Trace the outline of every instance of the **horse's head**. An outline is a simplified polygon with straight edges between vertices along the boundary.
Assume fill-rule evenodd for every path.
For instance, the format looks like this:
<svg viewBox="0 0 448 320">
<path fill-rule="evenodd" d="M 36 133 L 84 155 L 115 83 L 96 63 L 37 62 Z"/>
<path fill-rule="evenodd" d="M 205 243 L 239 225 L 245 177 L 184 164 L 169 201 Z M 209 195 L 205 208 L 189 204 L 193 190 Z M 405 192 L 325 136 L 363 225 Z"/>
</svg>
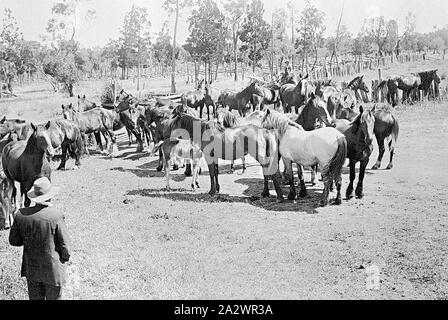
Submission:
<svg viewBox="0 0 448 320">
<path fill-rule="evenodd" d="M 313 93 L 311 93 L 311 97 L 306 106 L 314 119 L 316 119 L 316 118 L 323 123 L 328 127 L 334 126 L 333 124 L 333 120 L 330 115 L 327 109 L 327 106 L 324 100 L 317 96 Z"/>
<path fill-rule="evenodd" d="M 374 139 L 375 135 L 374 136 L 375 115 L 374 116 L 376 106 L 372 109 L 364 111 L 362 106 L 360 106 L 360 111 L 359 124 L 362 131 L 364 135 L 364 141 L 367 145 L 371 145 Z"/>
<path fill-rule="evenodd" d="M 73 121 L 74 119 L 74 115 L 75 111 L 72 104 L 70 104 L 66 106 L 62 104 L 62 111 L 64 119 Z"/>
<path fill-rule="evenodd" d="M 35 140 L 35 144 L 36 148 L 44 152 L 51 157 L 53 157 L 55 153 L 51 140 L 50 134 L 49 130 L 51 125 L 51 121 L 49 121 L 44 125 L 35 126 L 34 124 L 31 124 L 31 126 L 34 132 L 33 131 L 33 136 Z"/>
<path fill-rule="evenodd" d="M 6 229 L 12 227 L 9 219 L 11 214 L 13 214 L 16 210 L 16 203 L 13 194 L 14 185 L 6 176 L 2 171 L 0 174 L 0 226 L 2 226 Z"/>
</svg>

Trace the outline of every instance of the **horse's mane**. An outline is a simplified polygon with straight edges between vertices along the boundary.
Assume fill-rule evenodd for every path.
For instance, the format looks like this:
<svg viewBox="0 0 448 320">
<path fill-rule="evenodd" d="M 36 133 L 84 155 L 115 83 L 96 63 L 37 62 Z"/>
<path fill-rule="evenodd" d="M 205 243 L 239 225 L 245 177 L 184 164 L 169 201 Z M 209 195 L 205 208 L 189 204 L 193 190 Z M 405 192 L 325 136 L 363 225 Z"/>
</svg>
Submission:
<svg viewBox="0 0 448 320">
<path fill-rule="evenodd" d="M 225 128 L 221 125 L 216 123 L 213 121 L 206 121 L 192 116 L 185 113 L 181 113 L 173 118 L 171 122 L 169 123 L 168 127 L 170 131 L 180 128 L 187 130 L 191 138 L 194 136 L 193 131 L 195 127 L 195 123 L 200 123 L 201 129 L 201 136 L 205 130 L 211 130 L 213 133 L 218 132 L 223 132 Z"/>
<path fill-rule="evenodd" d="M 222 125 L 226 128 L 232 128 L 237 126 L 240 125 L 240 121 L 241 119 L 235 114 L 229 111 L 226 111 L 223 118 L 223 121 Z"/>
<path fill-rule="evenodd" d="M 349 83 L 347 86 L 347 88 L 349 88 L 357 81 L 362 77 L 360 76 L 358 76 L 355 78 L 350 82 Z"/>
<path fill-rule="evenodd" d="M 270 121 L 273 128 L 278 129 L 280 134 L 284 134 L 289 127 L 291 126 L 301 131 L 304 131 L 303 127 L 297 123 L 296 123 L 292 121 L 284 114 L 282 114 L 276 111 L 270 111 Z"/>
</svg>

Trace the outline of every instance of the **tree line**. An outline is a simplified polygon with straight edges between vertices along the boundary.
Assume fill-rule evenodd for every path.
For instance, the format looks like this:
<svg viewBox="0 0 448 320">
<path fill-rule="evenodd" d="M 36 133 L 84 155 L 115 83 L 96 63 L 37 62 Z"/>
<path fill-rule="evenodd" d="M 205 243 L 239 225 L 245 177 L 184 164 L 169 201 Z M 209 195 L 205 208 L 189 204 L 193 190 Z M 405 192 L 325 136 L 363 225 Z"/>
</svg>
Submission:
<svg viewBox="0 0 448 320">
<path fill-rule="evenodd" d="M 416 32 L 416 17 L 411 13 L 407 14 L 403 33 L 399 34 L 397 20 L 386 20 L 383 16 L 366 19 L 357 35 L 351 34 L 342 22 L 344 11 L 342 7 L 337 29 L 327 33 L 333 35 L 325 37 L 325 13 L 306 0 L 304 9 L 298 12 L 292 0 L 283 8 L 276 8 L 272 14 L 270 21 L 265 21 L 265 9 L 261 0 L 226 0 L 219 2 L 212 0 L 165 0 L 163 8 L 174 24 L 174 29 L 170 31 L 168 19 L 154 36 L 152 29 L 148 9 L 134 5 L 125 15 L 119 38 L 110 40 L 104 47 L 84 48 L 74 39 L 81 19 L 86 23 L 94 23 L 96 16 L 95 9 L 89 8 L 90 0 L 57 0 L 51 10 L 52 17 L 48 21 L 42 41 L 29 41 L 24 39 L 18 23 L 10 9 L 4 10 L 0 38 L 0 89 L 13 92 L 14 84 L 39 74 L 50 82 L 55 90 L 65 90 L 73 97 L 73 88 L 79 80 L 89 78 L 110 78 L 119 74 L 121 79 L 128 79 L 131 74 L 136 77 L 139 91 L 141 74 L 151 72 L 171 75 L 171 92 L 176 92 L 177 65 L 194 65 L 193 70 L 188 70 L 196 81 L 202 73 L 209 82 L 217 79 L 219 66 L 226 65 L 236 81 L 250 69 L 253 74 L 267 65 L 271 76 L 278 74 L 283 68 L 285 61 L 289 60 L 292 68 L 307 71 L 315 66 L 319 58 L 325 57 L 332 63 L 337 64 L 348 57 L 399 55 L 402 51 L 417 52 L 431 51 L 445 54 L 448 44 L 448 26 L 425 34 Z M 178 19 L 188 13 L 188 39 L 181 45 L 177 43 Z"/>
</svg>

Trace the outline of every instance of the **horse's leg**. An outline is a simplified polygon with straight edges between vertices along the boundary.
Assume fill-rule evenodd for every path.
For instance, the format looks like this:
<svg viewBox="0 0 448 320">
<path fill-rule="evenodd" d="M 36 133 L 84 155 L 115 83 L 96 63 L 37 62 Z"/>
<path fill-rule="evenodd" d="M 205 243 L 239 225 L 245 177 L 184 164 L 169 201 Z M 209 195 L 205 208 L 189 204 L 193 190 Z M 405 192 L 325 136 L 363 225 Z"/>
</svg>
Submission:
<svg viewBox="0 0 448 320">
<path fill-rule="evenodd" d="M 195 187 L 200 188 L 198 181 L 199 169 L 199 167 L 198 160 L 192 160 L 193 173 L 192 182 L 191 186 L 193 191 L 195 190 Z"/>
<path fill-rule="evenodd" d="M 187 178 L 188 177 L 192 176 L 192 165 L 191 161 L 188 161 L 186 165 L 186 169 L 184 174 Z"/>
<path fill-rule="evenodd" d="M 209 171 L 210 181 L 211 187 L 209 193 L 210 196 L 214 196 L 216 194 L 215 177 L 214 179 L 215 171 L 215 164 L 213 163 L 208 165 Z"/>
<path fill-rule="evenodd" d="M 101 137 L 101 133 L 98 131 L 94 133 L 95 139 L 97 143 L 97 145 L 100 149 L 100 151 L 103 151 L 103 147 Z"/>
<path fill-rule="evenodd" d="M 161 149 L 159 149 L 159 158 L 158 162 L 159 164 L 157 168 L 156 169 L 157 172 L 161 172 L 164 166 L 163 158 L 163 154 Z"/>
<path fill-rule="evenodd" d="M 337 191 L 337 195 L 335 200 L 334 205 L 341 205 L 342 201 L 341 194 L 342 180 L 342 176 L 340 172 L 339 176 L 335 177 L 333 177 L 333 179 L 331 182 L 333 185 L 333 181 L 335 183 Z"/>
<path fill-rule="evenodd" d="M 66 141 L 65 140 L 62 144 L 62 157 L 61 162 L 57 169 L 58 170 L 65 170 L 66 159 L 67 157 L 68 142 Z"/>
<path fill-rule="evenodd" d="M 208 105 L 206 105 L 204 106 L 208 109 L 207 110 L 208 121 L 210 121 L 210 111 L 209 113 L 210 110 Z"/>
<path fill-rule="evenodd" d="M 219 193 L 220 191 L 220 187 L 218 178 L 219 174 L 218 162 L 217 164 L 216 162 L 215 167 L 215 174 L 216 188 L 216 192 Z"/>
<path fill-rule="evenodd" d="M 393 168 L 393 164 L 394 148 L 393 137 L 390 137 L 389 146 L 390 157 L 390 161 L 386 169 L 391 170 Z"/>
<path fill-rule="evenodd" d="M 85 133 L 81 133 L 81 137 L 84 150 L 84 153 L 88 156 L 90 155 L 87 145 L 86 137 Z"/>
<path fill-rule="evenodd" d="M 244 156 L 241 158 L 243 167 L 242 174 L 244 174 L 246 170 L 246 167 L 245 156 Z"/>
<path fill-rule="evenodd" d="M 268 198 L 270 194 L 269 193 L 269 188 L 268 183 L 269 179 L 268 176 L 264 175 L 264 186 L 263 191 L 261 195 L 262 198 Z"/>
<path fill-rule="evenodd" d="M 322 196 L 320 203 L 320 206 L 323 207 L 327 206 L 329 201 L 329 194 L 330 184 L 332 179 L 328 172 L 323 176 L 324 184 L 324 188 Z"/>
<path fill-rule="evenodd" d="M 282 183 L 282 177 L 280 171 L 277 171 L 272 177 L 273 182 L 277 195 L 277 200 L 279 201 L 283 201 L 283 195 L 282 186 L 281 181 Z"/>
<path fill-rule="evenodd" d="M 128 146 L 131 146 L 133 142 L 132 135 L 131 131 L 130 130 L 126 128 L 128 135 L 128 139 L 129 141 Z"/>
<path fill-rule="evenodd" d="M 288 174 L 287 169 L 287 162 L 282 156 L 282 160 L 284 165 L 284 170 L 282 174 L 282 180 L 284 185 L 287 185 L 289 182 Z"/>
<path fill-rule="evenodd" d="M 356 160 L 352 159 L 350 159 L 350 182 L 348 187 L 347 188 L 346 193 L 346 197 L 347 199 L 351 199 L 353 196 L 353 188 L 354 182 L 356 175 L 355 167 L 356 165 Z"/>
<path fill-rule="evenodd" d="M 384 155 L 385 151 L 384 141 L 385 139 L 382 135 L 378 134 L 375 134 L 377 141 L 377 142 L 379 149 L 379 155 L 376 163 L 372 168 L 372 170 L 378 170 L 381 166 L 382 159 Z"/>
<path fill-rule="evenodd" d="M 164 153 L 163 156 L 163 161 L 165 170 L 166 186 L 166 190 L 169 191 L 171 190 L 169 181 L 170 179 L 170 170 L 169 159 Z"/>
<path fill-rule="evenodd" d="M 298 176 L 300 183 L 300 188 L 299 197 L 303 198 L 307 196 L 307 192 L 305 184 L 303 170 L 303 166 L 297 164 L 298 170 Z"/>
<path fill-rule="evenodd" d="M 288 196 L 289 201 L 290 200 L 294 200 L 296 197 L 296 191 L 294 183 L 294 178 L 293 174 L 292 161 L 286 161 L 285 159 L 285 167 L 287 174 L 288 179 L 290 186 L 290 192 Z"/>
<path fill-rule="evenodd" d="M 368 158 L 361 161 L 358 179 L 358 182 L 355 193 L 357 198 L 361 200 L 364 196 L 363 191 L 363 182 L 365 174 L 365 171 L 369 161 L 369 159 Z"/>
<path fill-rule="evenodd" d="M 230 174 L 234 173 L 234 160 L 231 160 L 230 171 L 229 173 L 232 173 Z"/>
</svg>

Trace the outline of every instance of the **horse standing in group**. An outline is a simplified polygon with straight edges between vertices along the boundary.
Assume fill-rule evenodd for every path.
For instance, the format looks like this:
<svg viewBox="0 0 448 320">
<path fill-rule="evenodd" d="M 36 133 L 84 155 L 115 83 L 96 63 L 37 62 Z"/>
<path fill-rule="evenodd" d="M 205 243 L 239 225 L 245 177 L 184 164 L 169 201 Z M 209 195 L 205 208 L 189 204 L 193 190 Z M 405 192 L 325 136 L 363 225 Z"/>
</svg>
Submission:
<svg viewBox="0 0 448 320">
<path fill-rule="evenodd" d="M 292 171 L 292 161 L 299 166 L 312 166 L 319 164 L 322 168 L 322 175 L 324 183 L 324 191 L 320 202 L 321 206 L 326 206 L 329 201 L 329 194 L 330 188 L 334 181 L 336 185 L 337 193 L 335 204 L 341 204 L 342 167 L 345 161 L 347 152 L 347 142 L 343 134 L 333 128 L 324 128 L 311 131 L 306 131 L 299 125 L 289 120 L 287 116 L 268 109 L 263 120 L 263 127 L 267 129 L 276 129 L 276 134 L 279 141 L 279 151 L 281 155 L 287 162 L 289 168 L 287 170 L 290 182 L 290 192 L 288 199 L 293 201 L 296 197 L 296 193 Z M 300 196 L 302 197 L 306 196 L 306 188 L 302 177 Z"/>
<path fill-rule="evenodd" d="M 50 164 L 48 160 L 48 156 L 54 156 L 54 150 L 50 136 L 47 131 L 50 126 L 50 122 L 43 126 L 35 126 L 31 124 L 33 132 L 27 141 L 14 141 L 5 146 L 2 156 L 2 165 L 6 176 L 13 185 L 15 180 L 20 183 L 20 188 L 22 200 L 24 199 L 24 203 L 25 207 L 30 207 L 31 201 L 27 195 L 33 184 L 36 179 L 44 176 L 51 180 L 51 171 Z M 17 192 L 14 186 L 13 197 L 15 200 Z"/>
<path fill-rule="evenodd" d="M 213 98 L 215 95 L 214 91 L 206 81 L 203 78 L 199 83 L 197 89 L 183 94 L 181 97 L 182 104 L 195 109 L 199 108 L 199 117 L 202 118 L 203 108 L 206 107 L 207 109 L 207 119 L 210 120 L 210 112 L 209 107 L 212 106 L 213 112 L 213 116 L 216 117 L 216 106 Z"/>
<path fill-rule="evenodd" d="M 298 110 L 301 106 L 305 105 L 311 96 L 311 94 L 315 92 L 315 88 L 308 80 L 308 74 L 304 77 L 299 76 L 298 85 L 291 84 L 287 84 L 283 85 L 280 89 L 280 97 L 283 108 L 285 113 L 291 113 L 293 106 L 298 115 Z"/>
<path fill-rule="evenodd" d="M 263 93 L 258 85 L 254 81 L 247 87 L 239 92 L 232 92 L 228 91 L 221 94 L 218 99 L 218 105 L 224 107 L 229 107 L 229 111 L 237 110 L 241 117 L 245 117 L 248 109 L 247 106 L 250 101 L 252 103 L 253 95 L 257 95 L 261 97 L 263 96 Z M 254 112 L 257 106 L 253 105 L 253 110 Z"/>
</svg>

